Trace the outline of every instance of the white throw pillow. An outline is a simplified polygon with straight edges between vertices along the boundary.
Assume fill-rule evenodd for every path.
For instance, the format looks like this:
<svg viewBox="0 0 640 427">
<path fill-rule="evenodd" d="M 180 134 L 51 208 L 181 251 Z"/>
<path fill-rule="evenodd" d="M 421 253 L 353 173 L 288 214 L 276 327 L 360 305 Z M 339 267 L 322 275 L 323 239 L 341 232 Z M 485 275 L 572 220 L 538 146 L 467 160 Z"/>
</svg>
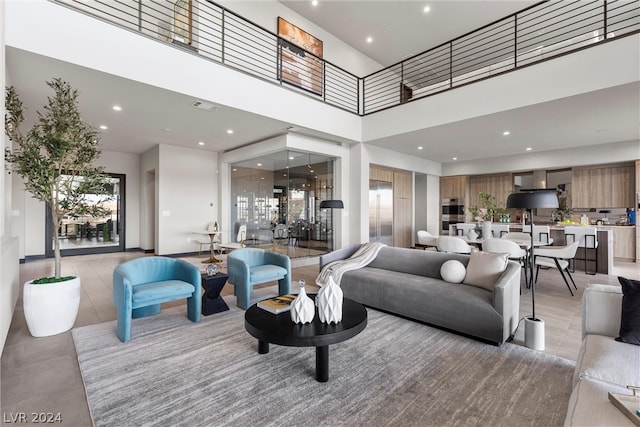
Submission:
<svg viewBox="0 0 640 427">
<path fill-rule="evenodd" d="M 492 253 L 479 251 L 471 253 L 469 262 L 467 266 L 467 272 L 463 283 L 480 287 L 493 291 L 496 282 L 501 275 L 505 271 L 508 261 L 509 253 Z"/>
<path fill-rule="evenodd" d="M 441 276 L 444 281 L 451 283 L 461 283 L 464 279 L 466 274 L 466 270 L 464 264 L 457 260 L 448 260 L 442 264 L 440 271 Z"/>
</svg>

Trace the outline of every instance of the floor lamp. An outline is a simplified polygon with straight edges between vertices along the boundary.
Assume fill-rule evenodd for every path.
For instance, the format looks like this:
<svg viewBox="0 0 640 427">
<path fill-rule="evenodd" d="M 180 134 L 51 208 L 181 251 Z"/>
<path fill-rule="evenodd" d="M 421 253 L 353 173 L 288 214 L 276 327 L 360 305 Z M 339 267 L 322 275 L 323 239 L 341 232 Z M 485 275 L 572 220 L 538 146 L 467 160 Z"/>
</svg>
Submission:
<svg viewBox="0 0 640 427">
<path fill-rule="evenodd" d="M 529 254 L 529 266 L 531 284 L 532 304 L 532 316 L 525 318 L 525 347 L 541 351 L 545 350 L 545 335 L 544 320 L 537 318 L 535 312 L 535 283 L 533 279 L 534 265 L 534 229 L 533 208 L 558 208 L 558 199 L 556 193 L 550 189 L 545 191 L 529 191 L 513 193 L 508 196 L 506 204 L 506 208 L 527 209 L 529 213 L 531 229 L 531 244 Z"/>
<path fill-rule="evenodd" d="M 334 242 L 333 235 L 334 228 L 333 223 L 333 209 L 343 209 L 344 205 L 342 200 L 325 200 L 320 203 L 320 209 L 330 209 L 331 211 L 332 227 L 331 232 L 332 242 L 330 250 L 334 250 L 333 245 L 333 240 Z M 326 225 L 325 228 L 327 228 Z"/>
</svg>

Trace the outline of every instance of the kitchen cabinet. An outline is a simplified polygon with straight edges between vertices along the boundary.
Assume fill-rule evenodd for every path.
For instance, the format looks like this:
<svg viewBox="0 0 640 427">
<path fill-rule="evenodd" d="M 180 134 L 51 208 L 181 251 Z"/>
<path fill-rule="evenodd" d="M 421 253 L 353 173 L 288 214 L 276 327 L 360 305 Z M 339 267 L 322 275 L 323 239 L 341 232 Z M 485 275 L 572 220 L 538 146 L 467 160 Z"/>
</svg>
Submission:
<svg viewBox="0 0 640 427">
<path fill-rule="evenodd" d="M 460 200 L 463 205 L 465 204 L 467 184 L 468 182 L 468 176 L 452 176 L 448 177 L 440 177 L 440 195 L 442 199 L 449 198 L 455 198 Z"/>
<path fill-rule="evenodd" d="M 498 207 L 505 207 L 508 195 L 514 191 L 514 186 L 511 174 L 503 174 L 499 175 L 487 175 L 473 176 L 469 177 L 469 199 L 468 206 L 478 206 L 479 202 L 479 193 L 482 192 L 488 193 L 494 196 Z"/>
<path fill-rule="evenodd" d="M 636 232 L 636 227 L 630 226 L 614 226 L 613 229 L 614 253 L 614 258 L 622 258 L 628 260 L 635 260 Z"/>
<path fill-rule="evenodd" d="M 572 208 L 625 208 L 634 206 L 634 194 L 635 168 L 633 163 L 625 164 L 572 168 Z"/>
</svg>

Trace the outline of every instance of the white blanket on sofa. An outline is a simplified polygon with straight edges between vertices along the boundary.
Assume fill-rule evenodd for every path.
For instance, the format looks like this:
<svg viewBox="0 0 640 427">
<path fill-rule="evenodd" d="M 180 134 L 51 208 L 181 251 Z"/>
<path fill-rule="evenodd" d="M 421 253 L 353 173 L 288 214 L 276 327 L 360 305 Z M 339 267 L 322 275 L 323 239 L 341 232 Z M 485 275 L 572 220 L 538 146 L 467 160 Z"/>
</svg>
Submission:
<svg viewBox="0 0 640 427">
<path fill-rule="evenodd" d="M 329 277 L 332 277 L 336 284 L 339 286 L 343 274 L 348 271 L 364 267 L 374 260 L 381 249 L 387 245 L 379 242 L 370 242 L 364 244 L 349 258 L 332 262 L 324 266 L 317 278 L 315 283 L 322 287 L 327 283 L 328 283 Z"/>
</svg>

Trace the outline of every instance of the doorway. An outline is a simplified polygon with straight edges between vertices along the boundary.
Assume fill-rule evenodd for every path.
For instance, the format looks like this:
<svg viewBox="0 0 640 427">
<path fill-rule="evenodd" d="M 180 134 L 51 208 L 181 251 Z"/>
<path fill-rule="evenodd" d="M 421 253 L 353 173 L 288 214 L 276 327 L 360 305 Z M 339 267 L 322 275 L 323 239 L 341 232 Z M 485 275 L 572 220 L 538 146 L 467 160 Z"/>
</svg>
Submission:
<svg viewBox="0 0 640 427">
<path fill-rule="evenodd" d="M 86 216 L 75 218 L 64 218 L 62 224 L 57 231 L 60 240 L 61 256 L 93 254 L 102 253 L 121 252 L 125 251 L 125 242 L 124 233 L 126 228 L 125 219 L 125 174 L 108 174 L 106 187 L 113 198 L 102 206 L 110 210 L 110 214 L 101 218 Z M 47 244 L 45 248 L 45 257 L 50 258 L 54 256 L 53 239 L 54 230 L 51 225 L 51 211 L 47 208 L 46 219 L 45 236 Z M 87 194 L 87 200 L 99 200 L 99 196 Z"/>
</svg>

